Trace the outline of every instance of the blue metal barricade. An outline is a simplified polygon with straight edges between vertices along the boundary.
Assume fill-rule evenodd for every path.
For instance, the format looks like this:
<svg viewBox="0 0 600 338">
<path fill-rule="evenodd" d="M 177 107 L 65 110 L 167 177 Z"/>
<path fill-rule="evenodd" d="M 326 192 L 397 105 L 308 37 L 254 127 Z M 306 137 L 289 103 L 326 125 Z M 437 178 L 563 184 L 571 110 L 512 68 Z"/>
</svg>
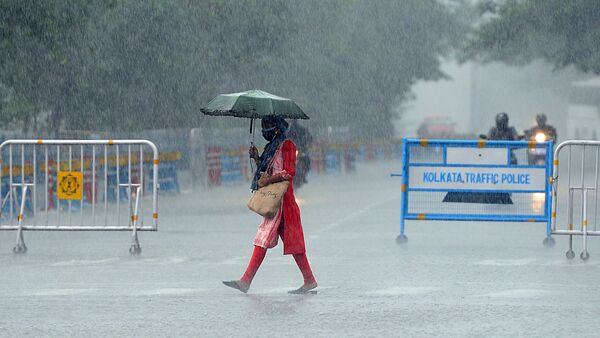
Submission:
<svg viewBox="0 0 600 338">
<path fill-rule="evenodd" d="M 177 174 L 177 164 L 172 162 L 161 162 L 158 172 L 158 191 L 161 193 L 176 194 L 180 194 L 180 188 L 178 183 Z M 148 184 L 146 189 L 151 192 L 153 191 L 153 186 L 147 179 L 146 181 Z M 127 174 L 123 174 L 119 176 L 121 180 L 127 179 Z M 110 195 L 115 193 L 109 192 L 109 197 L 111 197 Z M 151 165 L 147 165 L 148 168 L 151 168 Z M 110 183 L 113 184 L 112 180 Z M 147 171 L 150 169 L 146 169 Z"/>
<path fill-rule="evenodd" d="M 546 222 L 547 226 L 545 244 L 551 238 L 552 176 L 553 142 L 458 140 L 436 140 L 404 139 L 402 147 L 402 169 L 400 234 L 397 239 L 398 243 L 406 241 L 405 230 L 405 220 L 489 221 L 516 222 Z"/>
<path fill-rule="evenodd" d="M 338 151 L 331 149 L 330 149 L 326 151 L 325 156 L 325 172 L 328 174 L 337 174 L 341 173 L 340 159 L 340 155 Z"/>
<path fill-rule="evenodd" d="M 241 160 L 239 155 L 232 156 L 224 152 L 221 158 L 221 180 L 222 184 L 229 185 L 238 184 L 242 182 L 241 166 L 240 162 Z"/>
</svg>

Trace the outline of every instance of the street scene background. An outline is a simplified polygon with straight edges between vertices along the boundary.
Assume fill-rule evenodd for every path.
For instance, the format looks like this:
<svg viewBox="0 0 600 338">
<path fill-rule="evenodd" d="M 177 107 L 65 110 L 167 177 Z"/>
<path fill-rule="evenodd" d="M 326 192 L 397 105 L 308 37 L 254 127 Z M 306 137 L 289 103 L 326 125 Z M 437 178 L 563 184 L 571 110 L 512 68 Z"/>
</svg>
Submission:
<svg viewBox="0 0 600 338">
<path fill-rule="evenodd" d="M 21 219 L 27 225 L 60 219 L 68 224 L 95 226 L 96 210 L 128 227 L 125 231 L 25 231 L 21 247 L 14 231 L 0 231 L 0 336 L 387 336 L 597 336 L 597 280 L 600 275 L 597 237 L 588 238 L 589 260 L 579 259 L 583 239 L 573 237 L 575 259 L 567 259 L 568 236 L 555 236 L 555 247 L 543 247 L 547 224 L 534 222 L 406 221 L 407 242 L 399 244 L 402 182 L 402 153 L 404 138 L 418 138 L 415 144 L 445 161 L 445 147 L 427 148 L 428 140 L 470 140 L 473 147 L 485 146 L 495 126 L 511 132 L 507 140 L 523 139 L 518 165 L 547 168 L 534 128 L 546 119 L 544 140 L 598 140 L 600 133 L 600 2 L 593 0 L 420 0 L 392 1 L 183 0 L 37 1 L 0 0 L 0 140 L 106 140 L 99 148 L 71 146 L 57 147 L 35 141 L 34 152 L 5 144 L 0 151 L 0 229 L 13 230 Z M 247 295 L 223 286 L 220 281 L 238 279 L 249 261 L 259 217 L 246 208 L 255 167 L 247 156 L 250 144 L 264 149 L 260 120 L 204 115 L 207 104 L 218 95 L 258 89 L 292 100 L 311 119 L 291 122 L 298 150 L 298 176 L 307 178 L 296 191 L 307 244 L 307 254 L 319 284 L 316 294 L 289 295 L 303 281 L 292 258 L 282 255 L 281 245 L 269 251 Z M 597 228 L 599 148 L 589 147 L 573 157 L 563 150 L 556 214 L 558 228 Z M 519 195 L 501 192 L 515 204 L 444 204 L 454 215 L 473 206 L 489 213 L 533 210 L 541 216 L 544 196 L 539 191 Z M 153 220 L 151 193 L 158 191 L 158 231 L 139 232 L 141 255 L 130 255 L 134 216 L 131 202 L 141 196 L 141 222 L 148 226 Z M 81 200 L 58 200 L 58 171 L 82 172 Z M 134 157 L 125 158 L 128 146 L 111 144 L 118 139 L 147 139 L 158 145 L 158 159 L 147 149 L 134 149 Z M 439 190 L 412 206 L 439 210 Z M 568 171 L 589 173 L 576 189 Z M 584 185 L 588 194 L 589 219 L 582 216 Z M 158 163 L 157 183 L 150 178 L 154 163 Z M 509 163 L 516 151 L 506 148 Z M 552 185 L 556 177 L 542 179 Z"/>
</svg>

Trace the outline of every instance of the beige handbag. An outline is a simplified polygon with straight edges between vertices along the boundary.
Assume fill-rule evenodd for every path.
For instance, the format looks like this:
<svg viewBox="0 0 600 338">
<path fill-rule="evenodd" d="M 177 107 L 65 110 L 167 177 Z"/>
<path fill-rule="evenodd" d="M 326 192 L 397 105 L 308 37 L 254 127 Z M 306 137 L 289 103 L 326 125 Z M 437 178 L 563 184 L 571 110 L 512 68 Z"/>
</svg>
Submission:
<svg viewBox="0 0 600 338">
<path fill-rule="evenodd" d="M 248 208 L 262 216 L 269 218 L 273 218 L 277 214 L 282 202 L 283 196 L 287 190 L 289 185 L 289 181 L 282 181 L 265 186 L 254 192 L 248 203 Z"/>
<path fill-rule="evenodd" d="M 267 185 L 255 191 L 247 204 L 249 209 L 267 218 L 273 218 L 277 213 L 281 205 L 283 198 L 283 196 L 286 192 L 289 186 L 289 181 L 284 181 Z M 267 172 L 271 171 L 273 162 L 273 159 L 268 167 Z M 275 157 L 278 153 L 276 151 Z"/>
</svg>

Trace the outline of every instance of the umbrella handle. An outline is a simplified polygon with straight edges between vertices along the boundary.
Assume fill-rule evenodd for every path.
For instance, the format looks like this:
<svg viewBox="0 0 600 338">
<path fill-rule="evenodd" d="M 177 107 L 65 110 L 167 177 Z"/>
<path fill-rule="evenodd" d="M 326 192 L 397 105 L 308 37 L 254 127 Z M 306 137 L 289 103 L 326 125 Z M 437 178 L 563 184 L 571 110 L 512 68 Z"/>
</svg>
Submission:
<svg viewBox="0 0 600 338">
<path fill-rule="evenodd" d="M 254 118 L 251 118 L 250 129 L 250 133 L 252 136 L 251 146 L 254 146 L 254 131 L 253 133 L 254 129 L 254 122 L 253 124 Z"/>
</svg>

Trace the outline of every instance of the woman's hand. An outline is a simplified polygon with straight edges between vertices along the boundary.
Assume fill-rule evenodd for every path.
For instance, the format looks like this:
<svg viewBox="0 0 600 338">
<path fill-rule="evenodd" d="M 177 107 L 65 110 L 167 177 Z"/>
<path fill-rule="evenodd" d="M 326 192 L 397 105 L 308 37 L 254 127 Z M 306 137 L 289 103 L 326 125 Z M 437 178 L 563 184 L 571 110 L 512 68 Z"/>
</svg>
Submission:
<svg viewBox="0 0 600 338">
<path fill-rule="evenodd" d="M 259 158 L 258 151 L 256 147 L 253 144 L 249 149 L 249 156 L 250 158 L 255 160 L 256 162 Z"/>
<path fill-rule="evenodd" d="M 268 176 L 263 175 L 257 182 L 259 188 L 261 188 L 271 183 Z"/>
<path fill-rule="evenodd" d="M 263 173 L 261 177 L 257 182 L 259 188 L 266 186 L 270 184 L 281 182 L 286 180 L 287 179 L 280 174 L 269 176 Z"/>
</svg>

